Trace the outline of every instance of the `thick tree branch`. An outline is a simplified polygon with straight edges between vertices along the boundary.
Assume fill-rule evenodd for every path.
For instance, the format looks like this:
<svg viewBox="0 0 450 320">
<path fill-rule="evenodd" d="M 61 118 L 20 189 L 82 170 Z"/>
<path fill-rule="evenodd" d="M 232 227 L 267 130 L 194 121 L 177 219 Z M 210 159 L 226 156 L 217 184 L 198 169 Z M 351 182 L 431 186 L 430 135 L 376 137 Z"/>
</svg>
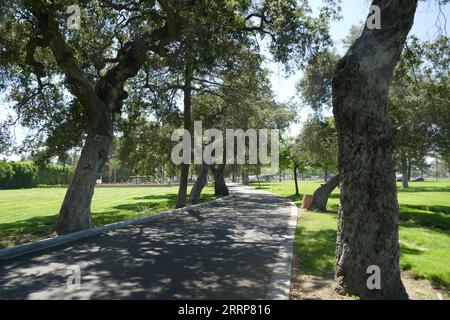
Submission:
<svg viewBox="0 0 450 320">
<path fill-rule="evenodd" d="M 31 12 L 37 21 L 45 40 L 48 44 L 58 64 L 65 75 L 70 86 L 88 114 L 92 115 L 93 112 L 102 112 L 104 108 L 111 111 L 119 105 L 127 96 L 123 89 L 125 82 L 139 71 L 145 62 L 146 56 L 148 51 L 153 51 L 159 54 L 164 52 L 166 45 L 176 38 L 177 22 L 170 19 L 165 26 L 151 32 L 147 32 L 137 39 L 129 42 L 120 50 L 117 57 L 113 61 L 118 64 L 108 71 L 105 76 L 99 79 L 94 88 L 76 62 L 74 55 L 61 34 L 56 20 L 53 16 L 53 13 L 45 10 L 43 5 L 36 3 L 30 1 L 28 5 Z"/>
<path fill-rule="evenodd" d="M 59 30 L 57 22 L 51 12 L 45 11 L 43 9 L 43 5 L 30 0 L 28 4 L 30 11 L 37 21 L 43 36 L 54 56 L 57 63 L 64 73 L 71 88 L 83 106 L 88 115 L 92 115 L 96 108 L 101 102 L 98 98 L 93 87 L 77 64 L 71 49 L 69 48 Z"/>
</svg>

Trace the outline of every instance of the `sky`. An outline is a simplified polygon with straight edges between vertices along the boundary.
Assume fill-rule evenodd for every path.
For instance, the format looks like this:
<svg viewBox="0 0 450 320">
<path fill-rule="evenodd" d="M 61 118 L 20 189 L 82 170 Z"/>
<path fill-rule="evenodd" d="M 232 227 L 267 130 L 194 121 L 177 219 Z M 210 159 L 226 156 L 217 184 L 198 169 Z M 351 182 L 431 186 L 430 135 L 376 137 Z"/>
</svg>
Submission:
<svg viewBox="0 0 450 320">
<path fill-rule="evenodd" d="M 341 54 L 345 54 L 345 50 L 342 46 L 342 41 L 347 35 L 352 25 L 360 25 L 366 18 L 369 12 L 371 1 L 367 0 L 342 0 L 342 19 L 331 24 L 330 31 L 336 50 Z M 443 26 L 445 20 L 442 15 L 439 15 L 439 8 L 436 0 L 428 0 L 420 3 L 416 13 L 414 24 L 410 34 L 418 36 L 422 40 L 432 40 L 438 33 L 437 25 Z M 271 72 L 271 83 L 276 99 L 281 102 L 286 102 L 292 100 L 299 101 L 300 97 L 296 90 L 296 83 L 302 78 L 302 72 L 300 71 L 290 76 L 285 74 L 281 65 L 268 60 L 265 65 Z M 295 137 L 301 130 L 302 122 L 306 120 L 310 111 L 306 107 L 300 110 L 300 122 L 291 126 L 287 133 Z M 443 13 L 448 20 L 446 31 L 450 36 L 450 4 L 442 8 Z M 0 122 L 6 118 L 6 105 L 2 102 L 2 98 L 0 95 Z M 16 142 L 19 142 L 24 138 L 25 134 L 22 128 L 15 128 Z M 310 3 L 315 12 L 321 5 L 323 0 L 311 0 Z"/>
</svg>

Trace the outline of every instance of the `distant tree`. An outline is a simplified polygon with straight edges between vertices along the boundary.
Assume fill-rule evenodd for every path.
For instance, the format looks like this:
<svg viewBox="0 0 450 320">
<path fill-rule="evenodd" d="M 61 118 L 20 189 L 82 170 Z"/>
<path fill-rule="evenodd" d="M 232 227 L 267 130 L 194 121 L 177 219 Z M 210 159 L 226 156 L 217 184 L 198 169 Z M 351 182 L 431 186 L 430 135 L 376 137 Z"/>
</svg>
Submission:
<svg viewBox="0 0 450 320">
<path fill-rule="evenodd" d="M 449 141 L 450 133 L 450 75 L 449 71 L 450 67 L 450 38 L 445 36 L 441 36 L 433 41 L 427 41 L 423 43 L 413 43 L 408 51 L 416 51 L 420 50 L 422 57 L 420 66 L 415 70 L 418 70 L 419 76 L 423 81 L 417 84 L 422 87 L 421 91 L 426 103 L 423 107 L 426 113 L 431 129 L 431 139 L 433 151 L 438 153 L 444 159 L 450 159 L 450 145 Z"/>
<path fill-rule="evenodd" d="M 449 124 L 450 120 L 450 105 L 448 93 L 450 89 L 450 78 L 448 71 L 450 60 L 448 52 L 450 48 L 449 38 L 440 37 L 435 40 L 422 43 L 413 36 L 404 50 L 399 64 L 394 73 L 390 91 L 390 115 L 396 132 L 396 149 L 397 161 L 403 177 L 403 187 L 407 188 L 411 173 L 411 169 L 414 164 L 423 164 L 426 156 L 432 151 L 436 151 L 442 156 L 449 152 L 448 139 L 450 132 Z"/>
<path fill-rule="evenodd" d="M 7 126 L 7 123 L 0 123 L 0 155 L 5 155 L 9 152 L 12 145 L 12 139 L 8 124 Z"/>
<path fill-rule="evenodd" d="M 254 63 L 246 64 L 240 70 L 224 73 L 221 85 L 214 90 L 200 92 L 193 98 L 193 119 L 202 121 L 204 130 L 214 128 L 224 132 L 228 129 L 241 129 L 245 131 L 249 129 L 277 129 L 282 130 L 288 127 L 295 116 L 295 106 L 277 103 L 273 96 L 267 70 L 262 69 L 258 55 L 248 60 Z M 228 189 L 224 181 L 224 175 L 227 164 L 225 160 L 225 165 L 209 165 L 203 164 L 200 169 L 201 174 L 194 185 L 190 198 L 191 202 L 198 201 L 201 191 L 206 183 L 207 167 L 212 171 L 214 177 L 216 193 L 220 195 L 228 195 Z M 254 170 L 259 171 L 259 166 L 251 166 L 247 165 L 245 170 Z"/>
<path fill-rule="evenodd" d="M 402 184 L 403 188 L 409 188 L 408 183 L 410 179 L 410 171 L 413 163 L 422 161 L 431 150 L 431 135 L 429 123 L 423 108 L 424 102 L 423 100 L 424 96 L 416 90 L 409 78 L 398 75 L 394 76 L 390 92 L 390 99 L 389 103 L 390 109 L 390 116 L 395 129 L 396 143 L 396 153 L 397 165 L 402 175 Z"/>
<path fill-rule="evenodd" d="M 328 199 L 331 193 L 339 185 L 339 177 L 337 176 L 328 181 L 329 171 L 337 168 L 337 137 L 333 118 L 329 117 L 322 120 L 316 117 L 312 117 L 304 126 L 300 134 L 297 139 L 297 147 L 300 151 L 307 164 L 312 167 L 324 169 L 325 175 L 325 183 L 313 193 L 313 200 L 309 210 L 325 211 Z"/>
<path fill-rule="evenodd" d="M 331 110 L 332 104 L 332 81 L 334 72 L 340 56 L 328 48 L 316 54 L 309 62 L 305 70 L 304 76 L 297 85 L 298 90 L 301 94 L 304 101 L 314 111 L 314 116 L 310 122 L 306 124 L 298 140 L 301 144 L 301 148 L 308 151 L 303 153 L 309 166 L 316 168 L 320 168 L 324 170 L 324 178 L 326 183 L 322 185 L 314 192 L 311 210 L 326 211 L 326 206 L 328 199 L 332 192 L 339 185 L 339 176 L 335 177 L 328 182 L 329 170 L 337 167 L 337 148 L 336 133 L 334 127 L 334 121 L 330 118 L 326 118 L 326 114 Z"/>
<path fill-rule="evenodd" d="M 164 180 L 169 172 L 174 172 L 174 167 L 170 157 L 173 144 L 170 138 L 175 127 L 169 124 L 165 124 L 140 117 L 136 119 L 127 119 L 125 125 L 123 136 L 118 139 L 118 148 L 116 158 L 119 166 L 126 169 L 135 175 L 144 176 L 150 176 L 156 179 Z"/>
<path fill-rule="evenodd" d="M 279 162 L 279 180 L 281 183 L 282 179 L 282 174 L 285 170 L 292 169 L 292 165 L 293 161 L 292 156 L 292 150 L 294 143 L 294 138 L 290 137 L 283 137 L 282 135 L 281 140 Z"/>
<path fill-rule="evenodd" d="M 335 169 L 337 166 L 337 149 L 336 130 L 334 124 L 334 120 L 331 116 L 322 120 L 315 117 L 312 117 L 307 121 L 302 130 L 298 139 L 301 146 L 300 149 L 304 152 L 310 166 L 324 169 L 325 182 L 329 181 L 328 180 L 329 171 Z"/>
<path fill-rule="evenodd" d="M 353 44 L 361 35 L 364 28 L 364 23 L 362 22 L 361 21 L 360 25 L 353 25 L 351 26 L 348 34 L 342 41 L 344 48 L 348 50 Z"/>
<path fill-rule="evenodd" d="M 335 68 L 340 58 L 338 54 L 328 49 L 318 52 L 318 53 L 311 58 L 306 67 L 302 78 L 297 85 L 297 89 L 301 94 L 302 98 L 307 105 L 312 108 L 314 112 L 318 115 L 322 114 L 325 111 L 329 111 L 332 106 L 332 79 Z"/>
<path fill-rule="evenodd" d="M 308 164 L 308 160 L 305 153 L 301 150 L 302 146 L 301 141 L 299 141 L 300 137 L 299 135 L 289 148 L 291 152 L 290 157 L 292 169 L 294 176 L 295 191 L 295 195 L 300 195 L 300 192 L 298 182 L 298 173 L 306 171 Z"/>
</svg>

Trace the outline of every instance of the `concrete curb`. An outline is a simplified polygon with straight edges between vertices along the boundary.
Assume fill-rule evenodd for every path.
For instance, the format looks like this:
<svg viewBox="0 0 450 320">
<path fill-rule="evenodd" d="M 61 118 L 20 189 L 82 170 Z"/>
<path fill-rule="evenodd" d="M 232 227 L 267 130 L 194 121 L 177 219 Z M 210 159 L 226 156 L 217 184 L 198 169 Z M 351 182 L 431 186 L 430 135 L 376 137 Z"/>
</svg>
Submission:
<svg viewBox="0 0 450 320">
<path fill-rule="evenodd" d="M 30 243 L 16 246 L 11 248 L 4 249 L 0 249 L 0 262 L 4 261 L 24 255 L 51 248 L 59 246 L 82 239 L 99 235 L 109 231 L 127 227 L 133 225 L 140 224 L 152 221 L 182 213 L 192 209 L 201 208 L 206 208 L 234 197 L 230 190 L 230 195 L 222 198 L 199 204 L 173 210 L 158 213 L 147 216 L 106 225 L 101 227 L 94 228 L 52 238 L 45 239 Z M 139 213 L 144 213 L 150 210 L 144 210 Z"/>
<path fill-rule="evenodd" d="M 292 263 L 293 249 L 298 218 L 298 212 L 299 210 L 294 202 L 289 202 L 291 210 L 288 222 L 287 233 L 282 242 L 279 248 L 278 256 L 273 271 L 271 282 L 266 296 L 266 300 L 290 300 L 290 289 L 291 279 Z"/>
</svg>

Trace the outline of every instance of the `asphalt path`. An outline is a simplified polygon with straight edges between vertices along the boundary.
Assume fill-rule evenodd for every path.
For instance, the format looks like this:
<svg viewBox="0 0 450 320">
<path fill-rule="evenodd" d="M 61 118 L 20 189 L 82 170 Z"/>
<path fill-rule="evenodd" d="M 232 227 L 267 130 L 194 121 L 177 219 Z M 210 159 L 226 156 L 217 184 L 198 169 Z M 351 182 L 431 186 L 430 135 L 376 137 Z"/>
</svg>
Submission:
<svg viewBox="0 0 450 320">
<path fill-rule="evenodd" d="M 286 239 L 292 243 L 293 231 L 288 225 L 292 218 L 292 204 L 285 199 L 271 194 L 239 186 L 232 186 L 234 196 L 211 207 L 188 210 L 174 216 L 107 232 L 103 234 L 12 259 L 0 263 L 0 299 L 266 299 L 270 293 L 276 292 L 277 271 L 283 280 L 289 279 L 289 242 L 280 268 L 280 259 L 286 246 Z"/>
</svg>

